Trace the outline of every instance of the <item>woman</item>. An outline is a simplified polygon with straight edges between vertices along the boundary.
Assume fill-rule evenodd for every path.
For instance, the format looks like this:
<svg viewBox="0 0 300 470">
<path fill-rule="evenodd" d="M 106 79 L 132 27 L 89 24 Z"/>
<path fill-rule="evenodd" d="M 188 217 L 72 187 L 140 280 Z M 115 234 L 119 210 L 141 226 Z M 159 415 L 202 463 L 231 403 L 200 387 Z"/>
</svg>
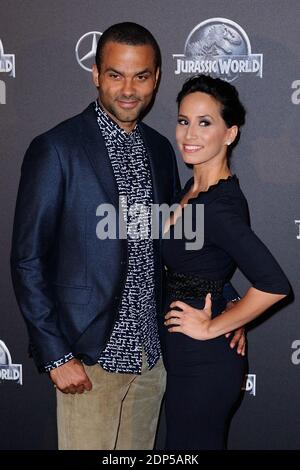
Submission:
<svg viewBox="0 0 300 470">
<path fill-rule="evenodd" d="M 238 140 L 240 128 L 244 123 L 245 111 L 235 88 L 230 84 L 220 79 L 200 75 L 191 78 L 185 83 L 177 98 L 179 112 L 176 133 L 177 143 L 185 163 L 193 166 L 193 177 L 187 183 L 178 200 L 179 206 L 165 227 L 163 246 L 164 261 L 167 268 L 167 310 L 162 340 L 167 371 L 166 408 L 168 449 L 225 449 L 226 424 L 240 396 L 240 391 L 246 368 L 246 358 L 237 354 L 230 348 L 224 335 L 253 320 L 289 293 L 289 284 L 281 269 L 266 247 L 253 232 L 249 225 L 246 200 L 239 186 L 238 178 L 231 173 L 228 162 L 228 151 Z M 231 277 L 237 265 L 252 283 L 245 296 L 228 311 L 224 312 L 225 300 L 222 296 L 223 286 Z M 197 204 L 204 204 L 204 243 L 201 249 L 193 250 L 187 249 L 185 237 L 175 237 L 176 224 L 197 226 L 196 213 Z M 189 213 L 187 207 L 194 209 Z"/>
</svg>

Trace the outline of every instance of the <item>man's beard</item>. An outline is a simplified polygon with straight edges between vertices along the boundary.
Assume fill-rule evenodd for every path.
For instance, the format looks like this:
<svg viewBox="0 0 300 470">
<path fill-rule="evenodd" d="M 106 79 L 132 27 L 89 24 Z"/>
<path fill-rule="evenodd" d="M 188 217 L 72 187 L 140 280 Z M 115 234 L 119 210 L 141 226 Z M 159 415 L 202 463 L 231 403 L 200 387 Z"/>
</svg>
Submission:
<svg viewBox="0 0 300 470">
<path fill-rule="evenodd" d="M 100 106 L 110 114 L 112 118 L 114 118 L 120 122 L 128 123 L 137 121 L 148 105 L 148 102 L 144 103 L 140 98 L 134 95 L 129 97 L 119 96 L 113 100 L 107 101 L 104 96 L 101 96 L 101 91 L 99 94 L 99 102 Z M 130 102 L 137 101 L 137 105 L 132 109 L 123 109 L 119 106 L 117 102 L 119 100 L 130 103 Z"/>
<path fill-rule="evenodd" d="M 122 101 L 126 102 L 137 101 L 139 101 L 138 102 L 135 108 L 131 109 L 121 109 L 118 105 L 114 103 L 109 105 L 107 108 L 108 111 L 121 122 L 135 122 L 139 117 L 145 108 L 147 106 L 143 104 L 139 98 L 133 97 L 133 99 L 124 99 L 121 97 Z"/>
</svg>

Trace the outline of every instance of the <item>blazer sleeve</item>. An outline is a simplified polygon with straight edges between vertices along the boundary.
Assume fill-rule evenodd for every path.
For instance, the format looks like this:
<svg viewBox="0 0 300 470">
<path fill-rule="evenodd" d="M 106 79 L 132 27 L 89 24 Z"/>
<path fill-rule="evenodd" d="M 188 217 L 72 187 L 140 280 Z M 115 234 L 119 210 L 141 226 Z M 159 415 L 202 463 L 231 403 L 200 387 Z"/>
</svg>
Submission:
<svg viewBox="0 0 300 470">
<path fill-rule="evenodd" d="M 209 218 L 211 226 L 210 229 L 210 236 L 213 243 L 224 250 L 230 256 L 256 289 L 269 293 L 287 295 L 290 291 L 290 286 L 286 277 L 278 263 L 268 249 L 252 230 L 246 220 L 239 211 L 230 197 L 224 196 L 213 203 L 213 208 Z"/>
<path fill-rule="evenodd" d="M 16 205 L 13 232 L 11 256 L 11 269 L 13 284 L 17 300 L 28 329 L 32 354 L 40 370 L 44 364 L 70 353 L 70 346 L 60 332 L 54 298 L 49 280 L 49 260 L 51 256 L 51 250 L 56 238 L 62 205 L 64 187 L 61 166 L 58 153 L 55 147 L 48 142 L 42 135 L 33 141 L 26 152 L 21 169 L 21 176 Z"/>
</svg>

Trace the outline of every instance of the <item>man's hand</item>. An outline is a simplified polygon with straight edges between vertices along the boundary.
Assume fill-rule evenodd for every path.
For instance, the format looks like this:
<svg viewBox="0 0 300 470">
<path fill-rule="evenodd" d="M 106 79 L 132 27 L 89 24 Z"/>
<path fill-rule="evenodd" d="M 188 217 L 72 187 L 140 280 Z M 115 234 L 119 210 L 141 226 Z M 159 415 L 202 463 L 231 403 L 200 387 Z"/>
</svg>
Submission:
<svg viewBox="0 0 300 470">
<path fill-rule="evenodd" d="M 236 347 L 237 347 L 237 354 L 241 354 L 241 355 L 245 356 L 246 352 L 246 341 L 245 328 L 241 327 L 234 332 L 234 336 L 232 338 L 230 342 L 230 346 L 232 349 Z M 238 300 L 234 302 L 228 302 L 226 306 L 226 310 L 224 311 L 227 311 L 234 307 L 235 303 L 239 301 Z M 225 335 L 227 339 L 232 333 L 230 332 Z"/>
<path fill-rule="evenodd" d="M 86 373 L 84 368 L 81 362 L 77 359 L 74 358 L 69 361 L 63 365 L 56 368 L 50 371 L 50 377 L 55 386 L 62 392 L 68 394 L 68 393 L 75 394 L 77 393 L 82 394 L 85 390 L 89 392 L 92 388 L 92 384 L 89 378 Z"/>
</svg>

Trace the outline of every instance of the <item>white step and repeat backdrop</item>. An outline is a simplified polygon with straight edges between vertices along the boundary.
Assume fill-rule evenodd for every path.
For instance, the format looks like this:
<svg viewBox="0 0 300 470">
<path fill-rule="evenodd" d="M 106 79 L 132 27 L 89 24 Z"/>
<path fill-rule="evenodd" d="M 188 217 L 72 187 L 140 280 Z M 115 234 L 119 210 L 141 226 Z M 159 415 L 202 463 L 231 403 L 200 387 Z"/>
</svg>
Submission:
<svg viewBox="0 0 300 470">
<path fill-rule="evenodd" d="M 245 381 L 245 392 L 242 402 L 233 419 L 229 436 L 229 449 L 300 449 L 300 321 L 299 310 L 300 186 L 300 135 L 299 128 L 300 106 L 300 4 L 298 0 L 154 0 L 53 0 L 49 2 L 37 0 L 0 0 L 0 273 L 0 449 L 55 449 L 57 445 L 55 421 L 55 393 L 47 376 L 39 375 L 27 354 L 27 334 L 13 294 L 9 268 L 9 254 L 15 200 L 23 155 L 32 138 L 85 108 L 97 95 L 92 83 L 90 69 L 96 41 L 102 31 L 112 24 L 123 21 L 134 21 L 150 29 L 161 46 L 163 61 L 162 80 L 154 106 L 145 121 L 167 136 L 175 146 L 176 105 L 175 97 L 183 82 L 190 74 L 198 72 L 213 72 L 235 84 L 247 109 L 247 121 L 232 159 L 232 166 L 249 201 L 253 228 L 266 243 L 277 258 L 290 280 L 295 297 L 282 308 L 269 313 L 249 331 L 249 374 Z M 249 283 L 238 272 L 233 283 L 242 295 Z M 183 165 L 178 156 L 182 184 L 190 177 L 190 170 Z M 162 415 L 156 446 L 162 448 L 164 436 L 164 420 Z"/>
</svg>

